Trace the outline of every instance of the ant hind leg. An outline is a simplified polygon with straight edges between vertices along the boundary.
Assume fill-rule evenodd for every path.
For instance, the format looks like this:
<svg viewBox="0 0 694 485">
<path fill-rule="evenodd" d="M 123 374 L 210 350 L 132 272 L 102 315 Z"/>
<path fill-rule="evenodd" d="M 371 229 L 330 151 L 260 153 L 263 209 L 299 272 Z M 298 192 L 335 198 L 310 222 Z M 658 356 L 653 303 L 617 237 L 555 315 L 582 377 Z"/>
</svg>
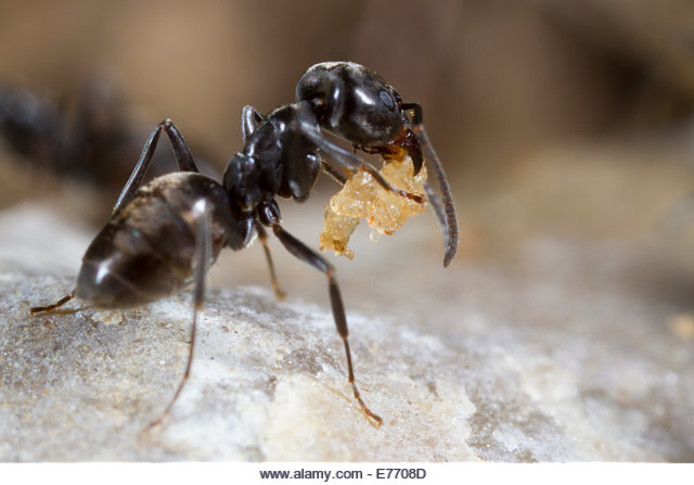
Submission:
<svg viewBox="0 0 694 485">
<path fill-rule="evenodd" d="M 113 209 L 114 213 L 128 201 L 140 185 L 152 160 L 161 132 L 164 131 L 169 139 L 176 160 L 180 171 L 200 172 L 193 158 L 189 148 L 181 133 L 171 119 L 167 119 L 156 125 L 145 144 L 141 155 L 128 180 L 122 190 Z"/>
<path fill-rule="evenodd" d="M 33 315 L 39 313 L 52 311 L 62 306 L 74 298 L 75 294 L 75 290 L 54 303 L 46 306 L 39 306 L 30 308 L 30 313 Z"/>
<path fill-rule="evenodd" d="M 205 292 L 205 280 L 210 263 L 212 251 L 211 246 L 211 232 L 212 222 L 211 210 L 202 199 L 195 207 L 197 224 L 194 275 L 194 304 L 191 328 L 189 350 L 185 371 L 173 396 L 159 418 L 147 426 L 144 431 L 160 426 L 170 413 L 189 378 L 193 360 L 198 316 L 203 307 Z"/>
</svg>

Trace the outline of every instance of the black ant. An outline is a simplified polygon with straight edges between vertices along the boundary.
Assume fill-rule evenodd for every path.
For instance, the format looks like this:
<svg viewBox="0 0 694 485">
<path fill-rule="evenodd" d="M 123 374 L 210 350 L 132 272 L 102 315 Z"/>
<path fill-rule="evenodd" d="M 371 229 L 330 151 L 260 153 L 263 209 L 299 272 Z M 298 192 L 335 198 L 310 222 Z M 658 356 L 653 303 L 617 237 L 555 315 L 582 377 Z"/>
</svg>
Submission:
<svg viewBox="0 0 694 485">
<path fill-rule="evenodd" d="M 24 88 L 0 88 L 0 135 L 6 147 L 32 165 L 68 178 L 109 188 L 117 180 L 125 179 L 132 169 L 132 159 L 138 156 L 141 150 L 141 139 L 130 126 L 122 104 L 113 91 L 95 83 L 90 83 L 80 90 L 75 100 L 68 103 L 56 103 L 48 97 Z M 118 191 L 123 187 L 119 184 Z"/>
<path fill-rule="evenodd" d="M 81 183 L 86 183 L 102 189 L 110 201 L 122 190 L 122 181 L 132 172 L 132 160 L 139 156 L 142 148 L 142 139 L 149 134 L 150 128 L 143 132 L 141 124 L 128 115 L 129 108 L 110 81 L 94 77 L 86 82 L 73 99 L 57 101 L 28 88 L 0 86 L 0 138 L 4 147 L 32 166 Z M 162 151 L 158 151 L 149 171 L 149 175 L 162 175 L 172 155 Z M 202 166 L 204 173 L 210 174 L 215 172 L 198 158 L 197 163 Z"/>
<path fill-rule="evenodd" d="M 341 180 L 345 180 L 341 173 L 321 159 L 322 152 L 349 173 L 364 169 L 387 190 L 420 202 L 425 196 L 402 190 L 389 184 L 376 169 L 358 156 L 323 137 L 322 129 L 332 132 L 365 151 L 386 153 L 395 149 L 405 149 L 412 158 L 417 172 L 427 160 L 436 175 L 443 203 L 428 185 L 427 195 L 444 230 L 446 244 L 444 266 L 450 263 L 457 248 L 457 223 L 447 179 L 424 130 L 420 105 L 402 102 L 396 91 L 377 74 L 358 64 L 343 62 L 314 64 L 300 79 L 297 86 L 297 102 L 281 106 L 264 116 L 250 106 L 243 108 L 242 123 L 244 150 L 231 157 L 221 183 L 200 173 L 183 137 L 171 120 L 162 121 L 153 130 L 131 175 L 116 202 L 110 219 L 97 235 L 86 251 L 75 290 L 52 305 L 31 308 L 32 313 L 55 310 L 76 296 L 94 306 L 123 307 L 148 303 L 178 291 L 194 282 L 194 306 L 189 353 L 185 372 L 173 397 L 159 419 L 150 426 L 161 423 L 177 400 L 190 373 L 195 339 L 197 313 L 203 306 L 205 274 L 224 246 L 238 251 L 248 246 L 257 236 L 263 244 L 276 294 L 281 295 L 267 244 L 265 227 L 269 228 L 291 254 L 324 274 L 328 281 L 330 299 L 334 320 L 345 347 L 349 383 L 363 413 L 378 427 L 383 420 L 366 406 L 356 385 L 349 346 L 347 320 L 333 265 L 282 228 L 277 196 L 303 201 L 308 197 L 321 169 Z M 162 131 L 168 136 L 180 171 L 161 176 L 140 187 Z"/>
</svg>

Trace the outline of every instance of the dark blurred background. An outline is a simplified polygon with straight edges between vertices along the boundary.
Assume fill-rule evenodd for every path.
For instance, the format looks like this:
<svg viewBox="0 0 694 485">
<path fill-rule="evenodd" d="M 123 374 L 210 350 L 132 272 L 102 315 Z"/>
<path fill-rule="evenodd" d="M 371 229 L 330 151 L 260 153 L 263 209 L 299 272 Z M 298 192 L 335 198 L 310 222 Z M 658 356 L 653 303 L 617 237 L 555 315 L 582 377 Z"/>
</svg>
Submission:
<svg viewBox="0 0 694 485">
<path fill-rule="evenodd" d="M 264 112 L 293 100 L 296 81 L 308 66 L 324 60 L 352 60 L 369 66 L 393 84 L 405 100 L 423 104 L 426 126 L 451 180 L 461 220 L 462 241 L 459 259 L 512 254 L 526 238 L 543 232 L 578 241 L 638 236 L 668 226 L 679 239 L 694 225 L 689 194 L 694 190 L 694 118 L 694 5 L 691 1 L 605 0 L 570 0 L 308 1 L 100 1 L 88 0 L 27 2 L 4 0 L 0 5 L 0 84 L 28 88 L 68 109 L 94 79 L 108 81 L 133 124 L 141 127 L 139 145 L 159 119 L 172 117 L 196 150 L 221 172 L 229 156 L 241 149 L 240 111 L 248 103 Z M 6 149 L 0 165 L 0 202 L 5 208 L 23 200 L 60 194 L 60 186 Z"/>
</svg>

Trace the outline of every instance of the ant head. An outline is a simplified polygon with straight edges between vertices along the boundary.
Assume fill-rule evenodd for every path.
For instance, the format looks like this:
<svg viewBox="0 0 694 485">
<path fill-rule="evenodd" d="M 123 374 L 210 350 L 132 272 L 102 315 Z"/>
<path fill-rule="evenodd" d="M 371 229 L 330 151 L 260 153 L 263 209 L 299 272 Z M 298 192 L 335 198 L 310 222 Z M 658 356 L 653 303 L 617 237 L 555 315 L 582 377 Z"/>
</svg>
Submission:
<svg viewBox="0 0 694 485">
<path fill-rule="evenodd" d="M 377 74 L 358 64 L 347 62 L 327 62 L 314 65 L 305 72 L 297 84 L 296 96 L 298 101 L 309 101 L 314 103 L 322 126 L 327 129 L 355 144 L 367 147 L 389 144 L 401 134 L 405 122 L 400 97 L 393 87 Z"/>
</svg>

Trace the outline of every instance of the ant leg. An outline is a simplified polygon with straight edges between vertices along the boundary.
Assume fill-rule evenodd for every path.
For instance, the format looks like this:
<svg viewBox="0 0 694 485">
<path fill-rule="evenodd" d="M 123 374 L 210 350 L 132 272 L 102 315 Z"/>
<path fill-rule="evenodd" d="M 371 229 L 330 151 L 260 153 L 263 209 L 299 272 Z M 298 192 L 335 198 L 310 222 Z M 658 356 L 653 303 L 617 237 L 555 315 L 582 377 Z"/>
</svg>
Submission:
<svg viewBox="0 0 694 485">
<path fill-rule="evenodd" d="M 37 313 L 45 312 L 49 312 L 54 310 L 62 306 L 66 303 L 73 299 L 75 295 L 75 289 L 71 293 L 65 296 L 53 304 L 45 306 L 30 307 L 30 313 L 33 315 Z"/>
<path fill-rule="evenodd" d="M 252 106 L 248 105 L 243 108 L 242 113 L 242 130 L 243 142 L 245 145 L 249 138 L 255 130 L 260 123 L 266 119 Z"/>
<path fill-rule="evenodd" d="M 187 362 L 184 374 L 171 400 L 159 418 L 147 426 L 146 430 L 160 426 L 169 414 L 189 378 L 194 354 L 198 313 L 202 310 L 205 296 L 205 278 L 211 262 L 212 253 L 211 246 L 211 212 L 203 198 L 195 204 L 194 208 L 197 224 L 194 275 L 194 304 L 190 338 L 190 343 Z"/>
<path fill-rule="evenodd" d="M 348 330 L 346 316 L 342 299 L 334 274 L 336 270 L 330 263 L 299 240 L 284 230 L 278 222 L 274 221 L 272 225 L 274 233 L 289 252 L 300 260 L 308 264 L 324 274 L 328 279 L 330 299 L 334 320 L 339 334 L 343 340 L 346 356 L 349 382 L 352 387 L 355 398 L 359 404 L 362 412 L 373 425 L 380 427 L 384 420 L 369 409 L 362 399 L 355 381 L 348 338 Z"/>
<path fill-rule="evenodd" d="M 401 189 L 390 184 L 381 174 L 377 168 L 361 159 L 360 157 L 321 136 L 319 130 L 315 130 L 312 126 L 302 123 L 298 123 L 299 129 L 303 135 L 304 135 L 320 149 L 330 156 L 334 161 L 347 168 L 353 171 L 361 169 L 365 171 L 371 175 L 375 181 L 385 189 L 398 195 L 412 200 L 419 204 L 423 203 L 425 199 L 423 195 L 409 192 Z"/>
<path fill-rule="evenodd" d="M 321 167 L 323 171 L 339 184 L 343 186 L 347 183 L 348 179 L 347 177 L 328 164 L 323 160 L 321 160 Z"/>
<path fill-rule="evenodd" d="M 113 209 L 114 212 L 124 205 L 127 200 L 132 196 L 139 186 L 150 164 L 162 130 L 165 132 L 168 137 L 176 159 L 180 171 L 200 172 L 193 158 L 189 148 L 182 135 L 171 119 L 167 119 L 156 125 L 144 146 L 140 157 L 130 177 L 121 192 Z"/>
<path fill-rule="evenodd" d="M 144 146 L 142 153 L 129 179 L 122 190 L 112 211 L 117 211 L 133 194 L 140 184 L 150 164 L 162 130 L 166 133 L 170 141 L 180 171 L 199 172 L 188 146 L 179 130 L 169 118 L 157 124 Z M 52 305 L 29 308 L 32 314 L 50 311 L 58 308 L 74 298 L 75 290 Z"/>
<path fill-rule="evenodd" d="M 425 157 L 430 164 L 438 183 L 442 198 L 443 206 L 443 211 L 440 203 L 438 209 L 434 205 L 439 221 L 443 228 L 445 235 L 445 250 L 443 266 L 446 267 L 450 264 L 457 250 L 458 242 L 458 224 L 450 188 L 446 175 L 437 155 L 428 137 L 424 127 L 422 110 L 420 105 L 416 103 L 406 103 L 402 105 L 402 109 L 412 113 L 411 127 L 419 141 L 420 145 L 424 152 Z M 430 187 L 426 189 L 429 195 L 433 192 Z"/>
<path fill-rule="evenodd" d="M 256 224 L 256 228 L 259 240 L 262 243 L 266 258 L 270 273 L 271 283 L 277 299 L 281 300 L 285 298 L 286 294 L 281 288 L 278 282 L 273 262 L 269 245 L 267 239 L 267 233 L 261 224 Z"/>
</svg>

